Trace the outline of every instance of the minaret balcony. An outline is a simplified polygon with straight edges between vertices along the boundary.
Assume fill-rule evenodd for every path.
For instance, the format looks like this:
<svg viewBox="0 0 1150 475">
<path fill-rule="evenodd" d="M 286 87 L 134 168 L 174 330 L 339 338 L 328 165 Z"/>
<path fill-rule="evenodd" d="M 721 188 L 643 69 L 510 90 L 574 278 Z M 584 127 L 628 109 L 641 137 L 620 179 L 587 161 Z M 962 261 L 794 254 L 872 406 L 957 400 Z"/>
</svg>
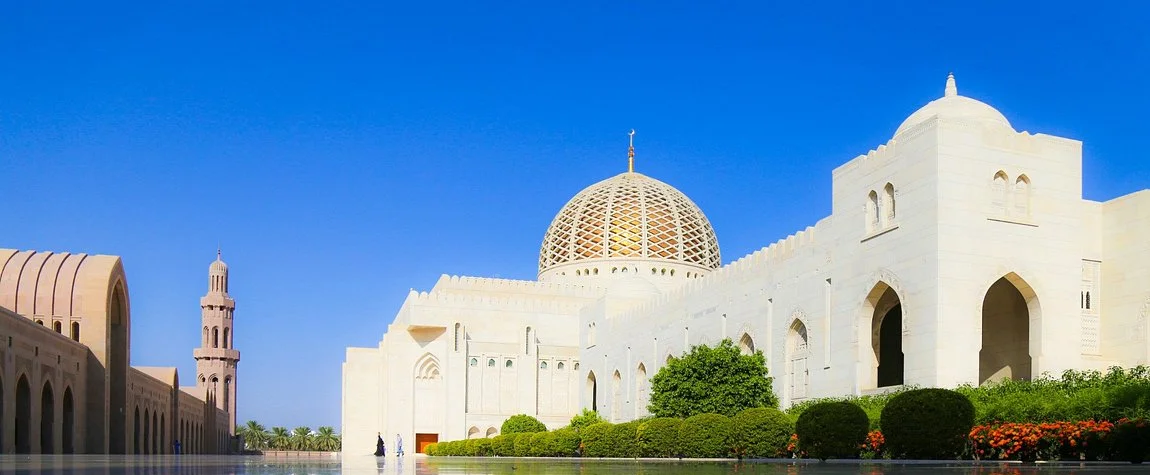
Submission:
<svg viewBox="0 0 1150 475">
<path fill-rule="evenodd" d="M 230 360 L 238 362 L 240 359 L 240 353 L 238 350 L 227 348 L 196 348 L 193 352 L 194 358 L 198 360 L 202 359 L 219 360 Z"/>
<path fill-rule="evenodd" d="M 215 293 L 210 293 L 200 298 L 202 308 L 209 306 L 235 308 L 235 301 L 225 294 Z"/>
</svg>

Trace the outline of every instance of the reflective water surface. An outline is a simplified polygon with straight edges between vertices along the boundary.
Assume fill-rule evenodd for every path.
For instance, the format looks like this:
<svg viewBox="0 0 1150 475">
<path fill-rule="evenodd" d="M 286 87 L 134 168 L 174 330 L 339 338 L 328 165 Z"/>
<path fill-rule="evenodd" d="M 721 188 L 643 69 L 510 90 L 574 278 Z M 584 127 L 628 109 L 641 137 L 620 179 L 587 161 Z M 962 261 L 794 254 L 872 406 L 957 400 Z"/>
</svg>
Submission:
<svg viewBox="0 0 1150 475">
<path fill-rule="evenodd" d="M 824 463 L 783 460 L 737 462 L 733 461 L 618 460 L 565 459 L 471 458 L 442 458 L 408 457 L 402 458 L 350 457 L 342 459 L 269 459 L 261 457 L 226 456 L 49 456 L 0 455 L 0 474 L 125 474 L 142 475 L 165 474 L 273 474 L 296 475 L 345 474 L 388 474 L 392 475 L 423 474 L 543 475 L 638 474 L 663 475 L 717 475 L 722 474 L 783 475 L 862 474 L 866 475 L 928 473 L 951 474 L 1063 474 L 1150 473 L 1150 465 L 1110 464 L 1041 464 L 1034 466 L 1011 464 L 976 464 L 968 462 L 942 463 L 897 463 L 846 461 Z"/>
</svg>

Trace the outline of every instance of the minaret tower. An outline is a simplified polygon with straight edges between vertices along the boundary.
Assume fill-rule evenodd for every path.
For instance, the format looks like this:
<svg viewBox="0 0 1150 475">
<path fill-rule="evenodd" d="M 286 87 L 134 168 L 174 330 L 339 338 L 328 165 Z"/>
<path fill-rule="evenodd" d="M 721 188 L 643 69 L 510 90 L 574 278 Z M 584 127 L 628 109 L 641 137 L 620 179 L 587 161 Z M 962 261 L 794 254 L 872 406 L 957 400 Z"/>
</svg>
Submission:
<svg viewBox="0 0 1150 475">
<path fill-rule="evenodd" d="M 213 395 L 217 406 L 229 413 L 228 433 L 234 436 L 236 421 L 237 367 L 241 355 L 233 348 L 234 334 L 233 319 L 236 302 L 228 295 L 229 270 L 227 265 L 222 261 L 220 250 L 217 248 L 217 258 L 209 267 L 209 288 L 207 294 L 201 298 L 202 326 L 202 338 L 201 347 L 193 350 L 197 365 L 196 387 L 204 388 L 207 395 Z"/>
</svg>

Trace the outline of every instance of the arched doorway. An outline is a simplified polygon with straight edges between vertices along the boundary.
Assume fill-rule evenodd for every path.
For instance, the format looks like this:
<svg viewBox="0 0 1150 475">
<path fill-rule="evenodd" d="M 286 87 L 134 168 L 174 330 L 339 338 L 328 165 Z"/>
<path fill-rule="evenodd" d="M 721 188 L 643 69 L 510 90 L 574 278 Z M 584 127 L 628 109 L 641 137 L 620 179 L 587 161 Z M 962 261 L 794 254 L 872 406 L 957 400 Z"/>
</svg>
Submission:
<svg viewBox="0 0 1150 475">
<path fill-rule="evenodd" d="M 145 409 L 142 422 L 143 429 L 142 446 L 142 454 L 149 454 L 149 449 L 151 442 L 151 423 L 150 425 L 151 418 L 149 409 Z"/>
<path fill-rule="evenodd" d="M 62 403 L 62 453 L 67 454 L 73 454 L 75 451 L 74 441 L 75 429 L 75 413 L 74 402 L 72 392 L 70 387 L 66 387 L 64 393 Z"/>
<path fill-rule="evenodd" d="M 809 382 L 808 361 L 810 353 L 809 344 L 809 336 L 805 324 L 797 318 L 791 325 L 788 332 L 787 347 L 787 382 L 789 396 L 792 401 L 806 398 Z"/>
<path fill-rule="evenodd" d="M 18 380 L 16 386 L 15 441 L 15 451 L 19 454 L 27 454 L 31 453 L 31 423 L 32 419 L 31 400 L 31 393 L 29 384 L 26 375 L 21 375 Z"/>
<path fill-rule="evenodd" d="M 586 402 L 588 402 L 591 410 L 597 412 L 597 384 L 596 377 L 593 371 L 589 371 L 585 386 L 585 394 Z"/>
<path fill-rule="evenodd" d="M 153 412 L 151 420 L 151 444 L 149 454 L 158 454 L 158 443 L 159 437 L 157 412 Z"/>
<path fill-rule="evenodd" d="M 45 382 L 43 389 L 42 387 L 40 425 L 40 454 L 51 454 L 55 453 L 54 435 L 53 432 L 55 415 L 54 396 L 52 388 L 49 382 Z"/>
<path fill-rule="evenodd" d="M 5 415 L 4 410 L 5 409 L 4 402 L 5 398 L 3 397 L 5 393 L 4 388 L 3 379 L 3 375 L 0 375 L 0 425 L 6 420 L 4 416 Z M 0 430 L 0 453 L 3 453 L 4 443 L 4 430 Z"/>
<path fill-rule="evenodd" d="M 166 429 L 166 414 L 162 412 L 160 416 L 159 429 L 159 449 L 158 453 L 163 454 L 168 453 L 168 449 L 171 444 L 167 443 L 168 436 L 168 432 Z"/>
<path fill-rule="evenodd" d="M 623 395 L 621 376 L 620 372 L 617 370 L 613 372 L 612 381 L 612 396 L 611 419 L 612 423 L 621 419 L 621 410 Z"/>
<path fill-rule="evenodd" d="M 755 345 L 753 340 L 748 333 L 744 333 L 740 339 L 738 343 L 739 348 L 742 353 L 747 355 L 751 355 L 755 353 Z"/>
<path fill-rule="evenodd" d="M 896 291 L 886 283 L 879 281 L 866 296 L 863 317 L 864 321 L 860 327 L 860 348 L 865 354 L 861 356 L 864 366 L 860 383 L 861 389 L 871 389 L 896 386 L 905 384 L 905 361 L 903 349 L 903 309 L 901 300 Z"/>
<path fill-rule="evenodd" d="M 128 329 L 129 325 L 128 318 L 127 297 L 123 282 L 117 282 L 113 291 L 109 317 L 108 366 L 109 395 L 108 408 L 108 445 L 110 454 L 122 454 L 126 451 L 124 446 L 127 440 L 125 432 L 127 415 L 126 404 L 128 356 Z"/>
<path fill-rule="evenodd" d="M 134 410 L 133 421 L 133 454 L 140 454 L 141 444 L 140 445 L 141 431 L 141 424 L 139 407 L 137 405 Z"/>
<path fill-rule="evenodd" d="M 638 419 L 647 415 L 647 407 L 649 402 L 647 369 L 644 364 L 640 363 L 637 368 L 635 375 L 636 385 L 635 412 L 635 418 Z"/>
<path fill-rule="evenodd" d="M 981 347 L 979 354 L 979 384 L 1002 380 L 1030 380 L 1032 375 L 1032 361 L 1030 344 L 1031 326 L 1031 308 L 1038 309 L 1037 297 L 1031 287 L 1015 274 L 1011 273 L 992 284 L 983 298 Z"/>
</svg>

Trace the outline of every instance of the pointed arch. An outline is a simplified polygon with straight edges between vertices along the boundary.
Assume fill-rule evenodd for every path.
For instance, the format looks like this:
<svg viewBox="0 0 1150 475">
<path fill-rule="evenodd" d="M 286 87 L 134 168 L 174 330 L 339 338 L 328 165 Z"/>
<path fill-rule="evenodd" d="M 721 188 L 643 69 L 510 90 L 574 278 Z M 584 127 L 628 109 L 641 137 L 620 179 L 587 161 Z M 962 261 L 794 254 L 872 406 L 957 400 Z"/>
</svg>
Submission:
<svg viewBox="0 0 1150 475">
<path fill-rule="evenodd" d="M 62 453 L 67 454 L 75 453 L 74 436 L 75 438 L 75 404 L 73 394 L 70 386 L 66 386 L 64 392 L 62 402 Z"/>
<path fill-rule="evenodd" d="M 1021 173 L 1016 180 L 1014 185 L 1013 208 L 1012 213 L 1023 218 L 1029 216 L 1031 211 L 1030 207 L 1031 201 L 1031 182 L 1027 175 Z"/>
<path fill-rule="evenodd" d="M 883 216 L 888 227 L 892 223 L 893 223 L 896 217 L 896 212 L 895 189 L 892 183 L 887 182 L 883 189 Z"/>
<path fill-rule="evenodd" d="M 635 377 L 636 392 L 635 401 L 635 418 L 638 419 L 647 415 L 647 409 L 649 402 L 649 385 L 646 366 L 641 361 L 636 368 Z"/>
<path fill-rule="evenodd" d="M 473 426 L 468 430 L 467 435 L 467 439 L 474 439 L 479 438 L 480 430 L 477 426 Z"/>
<path fill-rule="evenodd" d="M 744 332 L 740 338 L 738 342 L 738 346 L 741 352 L 746 355 L 752 355 L 756 352 L 755 344 L 753 339 L 748 332 Z"/>
<path fill-rule="evenodd" d="M 31 445 L 31 428 L 32 418 L 31 389 L 26 374 L 21 374 L 17 379 L 15 390 L 16 401 L 15 428 L 15 449 L 17 454 L 28 454 L 32 452 Z"/>
<path fill-rule="evenodd" d="M 223 329 L 223 348 L 227 349 L 231 347 L 230 342 L 230 328 L 225 326 Z"/>
<path fill-rule="evenodd" d="M 584 403 L 589 406 L 590 410 L 597 412 L 598 411 L 597 407 L 597 379 L 593 370 L 588 372 L 588 374 L 585 385 Z"/>
<path fill-rule="evenodd" d="M 212 348 L 219 348 L 219 327 L 215 325 L 212 329 Z"/>
<path fill-rule="evenodd" d="M 437 380 L 441 379 L 440 365 L 438 359 L 430 353 L 426 353 L 416 361 L 414 377 L 419 380 Z"/>
<path fill-rule="evenodd" d="M 491 438 L 497 435 L 498 435 L 498 429 L 497 429 L 493 426 L 486 429 L 485 436 L 487 438 Z"/>
<path fill-rule="evenodd" d="M 861 319 L 859 324 L 860 360 L 868 365 L 868 370 L 863 374 L 859 374 L 859 387 L 863 389 L 873 389 L 881 387 L 898 386 L 905 383 L 904 338 L 905 329 L 904 306 L 896 286 L 894 276 L 881 273 L 863 300 Z"/>
<path fill-rule="evenodd" d="M 988 286 L 982 298 L 980 329 L 982 345 L 978 354 L 979 362 L 978 384 L 1006 379 L 1029 380 L 1036 374 L 1041 374 L 1041 368 L 1033 367 L 1033 359 L 1042 354 L 1042 309 L 1036 289 L 1017 272 L 1010 272 L 1003 275 Z"/>
<path fill-rule="evenodd" d="M 880 209 L 877 191 L 871 190 L 867 196 L 866 207 L 866 227 L 867 231 L 872 232 L 878 230 L 879 226 L 879 215 Z"/>
<path fill-rule="evenodd" d="M 1007 200 L 1009 177 L 1003 170 L 999 170 L 992 176 L 991 187 L 991 204 L 996 211 L 1005 212 L 1007 205 Z"/>
<path fill-rule="evenodd" d="M 133 417 L 133 454 L 140 454 L 141 444 L 141 429 L 140 410 L 138 406 L 135 406 Z"/>
<path fill-rule="evenodd" d="M 810 356 L 810 338 L 807 327 L 801 318 L 795 317 L 788 328 L 786 350 L 786 374 L 788 394 L 792 401 L 806 398 L 809 381 L 808 361 Z"/>
<path fill-rule="evenodd" d="M 45 381 L 41 391 L 40 424 L 40 454 L 53 454 L 56 452 L 55 447 L 55 439 L 53 430 L 55 425 L 55 403 L 54 392 L 50 381 Z"/>
<path fill-rule="evenodd" d="M 141 449 L 143 454 L 150 454 L 149 449 L 151 446 L 152 431 L 151 430 L 151 413 L 149 408 L 145 408 L 144 411 L 142 423 L 143 429 L 142 448 Z"/>
<path fill-rule="evenodd" d="M 612 395 L 611 418 L 611 422 L 620 421 L 621 416 L 623 393 L 621 374 L 619 370 L 615 370 L 612 376 Z"/>
</svg>

